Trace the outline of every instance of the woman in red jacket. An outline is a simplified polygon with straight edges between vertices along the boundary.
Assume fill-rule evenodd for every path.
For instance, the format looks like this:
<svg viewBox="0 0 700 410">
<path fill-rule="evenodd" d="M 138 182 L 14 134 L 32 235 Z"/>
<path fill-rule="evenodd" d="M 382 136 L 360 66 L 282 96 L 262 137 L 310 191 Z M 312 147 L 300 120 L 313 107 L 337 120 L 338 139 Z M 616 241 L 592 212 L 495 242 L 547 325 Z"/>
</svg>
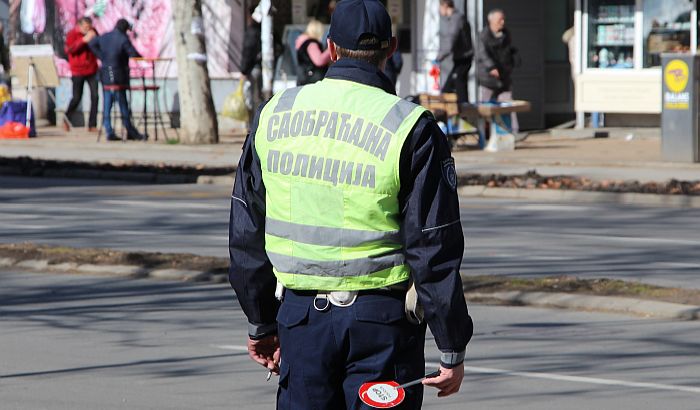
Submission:
<svg viewBox="0 0 700 410">
<path fill-rule="evenodd" d="M 92 20 L 88 17 L 83 17 L 77 21 L 76 25 L 67 35 L 65 46 L 65 51 L 67 55 L 72 75 L 72 79 L 73 89 L 72 98 L 65 112 L 63 126 L 66 131 L 70 130 L 71 125 L 69 120 L 82 100 L 83 89 L 86 81 L 90 89 L 90 112 L 88 124 L 89 131 L 96 131 L 97 119 L 98 97 L 98 87 L 96 74 L 98 69 L 97 59 L 88 46 L 89 41 L 96 37 L 98 34 L 92 25 Z"/>
</svg>

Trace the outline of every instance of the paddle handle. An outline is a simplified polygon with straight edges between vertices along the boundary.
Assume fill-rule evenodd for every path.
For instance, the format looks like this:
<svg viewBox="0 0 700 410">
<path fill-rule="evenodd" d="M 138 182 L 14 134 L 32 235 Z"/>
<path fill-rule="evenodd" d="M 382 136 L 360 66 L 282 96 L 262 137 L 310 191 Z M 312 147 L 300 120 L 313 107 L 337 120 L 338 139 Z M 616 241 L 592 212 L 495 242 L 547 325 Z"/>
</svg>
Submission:
<svg viewBox="0 0 700 410">
<path fill-rule="evenodd" d="M 397 389 L 404 388 L 404 389 L 421 383 L 424 379 L 428 378 L 432 378 L 440 376 L 441 373 L 439 369 L 436 371 L 425 375 L 425 376 L 415 380 L 400 385 L 395 388 Z"/>
</svg>

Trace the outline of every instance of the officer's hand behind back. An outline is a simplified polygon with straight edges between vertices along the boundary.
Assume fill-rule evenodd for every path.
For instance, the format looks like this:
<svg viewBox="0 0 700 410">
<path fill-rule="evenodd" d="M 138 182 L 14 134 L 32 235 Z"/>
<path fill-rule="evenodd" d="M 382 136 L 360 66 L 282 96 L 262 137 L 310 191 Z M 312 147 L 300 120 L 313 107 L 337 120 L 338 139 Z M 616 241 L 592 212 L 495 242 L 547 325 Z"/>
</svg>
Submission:
<svg viewBox="0 0 700 410">
<path fill-rule="evenodd" d="M 268 336 L 258 340 L 248 339 L 248 352 L 251 359 L 270 370 L 275 374 L 279 374 L 280 349 L 278 336 L 274 335 L 272 336 Z"/>
</svg>

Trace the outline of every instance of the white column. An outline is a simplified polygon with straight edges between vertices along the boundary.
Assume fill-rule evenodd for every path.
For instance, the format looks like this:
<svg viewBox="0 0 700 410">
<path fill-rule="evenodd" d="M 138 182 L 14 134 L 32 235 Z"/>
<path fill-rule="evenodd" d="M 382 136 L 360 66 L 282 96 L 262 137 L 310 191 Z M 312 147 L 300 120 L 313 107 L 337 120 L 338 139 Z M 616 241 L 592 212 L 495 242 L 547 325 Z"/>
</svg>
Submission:
<svg viewBox="0 0 700 410">
<path fill-rule="evenodd" d="M 431 67 L 431 61 L 436 58 L 439 48 L 439 40 L 438 36 L 439 24 L 439 1 L 431 0 L 419 0 L 414 3 L 412 20 L 414 23 L 413 48 L 415 63 L 411 81 L 413 94 L 425 93 L 430 90 L 432 83 L 432 78 L 427 75 Z"/>
<path fill-rule="evenodd" d="M 424 0 L 423 5 L 423 21 L 422 44 L 422 49 L 418 56 L 418 65 L 419 69 L 418 82 L 418 92 L 428 92 L 432 91 L 433 78 L 428 75 L 432 65 L 431 62 L 436 58 L 439 50 L 439 26 L 440 22 L 439 15 L 439 1 L 429 0 Z M 421 77 L 423 81 L 421 85 Z"/>
<path fill-rule="evenodd" d="M 644 35 L 644 17 L 642 7 L 643 7 L 642 0 L 637 0 L 635 14 L 635 30 L 634 55 L 635 62 L 634 63 L 634 69 L 642 69 L 644 64 L 643 59 L 644 55 L 643 51 Z"/>
<path fill-rule="evenodd" d="M 481 4 L 483 0 L 467 0 L 467 9 L 465 13 L 472 29 L 472 42 L 474 53 L 473 63 L 469 75 L 468 89 L 469 91 L 469 101 L 474 103 L 478 101 L 478 86 L 476 78 L 476 62 L 478 49 L 480 45 L 479 41 L 480 27 L 482 23 L 480 2 Z"/>
<path fill-rule="evenodd" d="M 587 58 L 586 42 L 584 40 L 584 31 L 582 25 L 583 21 L 582 4 L 582 0 L 577 0 L 574 16 L 575 44 L 575 65 L 574 70 L 576 78 L 577 77 L 582 74 L 584 65 L 584 59 Z M 581 129 L 585 127 L 585 113 L 582 111 L 576 110 L 576 122 L 575 129 Z M 576 85 L 577 81 L 574 77 L 574 105 L 576 109 L 577 87 Z"/>
<path fill-rule="evenodd" d="M 25 126 L 30 129 L 30 122 L 32 110 L 32 98 L 34 70 L 34 65 L 30 57 L 30 63 L 28 67 L 28 75 L 27 96 L 26 115 Z"/>
<path fill-rule="evenodd" d="M 261 32 L 262 60 L 262 73 L 263 85 L 262 90 L 265 98 L 269 98 L 272 93 L 273 71 L 274 60 L 273 37 L 273 20 L 270 12 L 271 6 L 271 0 L 261 0 L 259 7 L 262 13 Z"/>
<path fill-rule="evenodd" d="M 691 49 L 690 48 L 691 53 L 696 53 L 698 45 L 697 42 L 698 29 L 697 10 L 693 9 L 691 12 L 691 31 L 690 29 L 691 37 L 691 41 L 690 45 Z"/>
</svg>

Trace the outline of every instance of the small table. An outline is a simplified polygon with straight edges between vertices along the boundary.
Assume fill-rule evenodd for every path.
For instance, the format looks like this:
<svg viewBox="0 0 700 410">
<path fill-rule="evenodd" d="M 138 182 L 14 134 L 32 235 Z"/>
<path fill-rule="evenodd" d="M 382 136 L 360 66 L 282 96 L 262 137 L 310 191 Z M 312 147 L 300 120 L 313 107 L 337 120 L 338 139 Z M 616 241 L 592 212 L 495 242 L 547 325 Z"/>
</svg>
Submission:
<svg viewBox="0 0 700 410">
<path fill-rule="evenodd" d="M 130 60 L 140 63 L 145 63 L 147 67 L 140 66 L 136 68 L 140 70 L 142 83 L 140 86 L 130 86 L 131 91 L 144 91 L 143 117 L 144 125 L 144 135 L 148 138 L 148 114 L 147 110 L 148 92 L 152 90 L 153 94 L 154 123 L 155 140 L 158 141 L 158 126 L 161 125 L 162 130 L 167 140 L 167 135 L 164 123 L 160 115 L 160 107 L 158 95 L 161 87 L 156 82 L 156 62 L 166 62 L 170 65 L 172 58 L 160 57 L 135 57 Z M 146 84 L 146 68 L 151 68 L 151 84 Z M 163 78 L 163 87 L 165 84 L 165 78 Z M 166 72 L 168 71 L 166 67 Z"/>
<path fill-rule="evenodd" d="M 491 135 L 495 135 L 497 126 L 508 130 L 508 128 L 501 119 L 501 115 L 508 115 L 514 112 L 527 112 L 531 110 L 531 105 L 528 101 L 520 100 L 515 100 L 507 102 L 483 102 L 476 104 L 458 104 L 456 94 L 452 93 L 447 93 L 438 95 L 421 94 L 419 97 L 420 104 L 426 108 L 434 112 L 437 117 L 439 112 L 448 119 L 457 116 L 465 120 L 476 122 L 477 128 L 475 131 L 456 133 L 450 133 L 448 125 L 448 137 L 454 138 L 458 138 L 464 135 L 474 134 L 478 136 L 478 145 L 480 149 L 484 149 L 486 145 L 486 129 L 487 123 L 490 124 L 490 131 Z"/>
<path fill-rule="evenodd" d="M 482 102 L 475 105 L 461 105 L 459 111 L 459 116 L 464 119 L 475 118 L 480 122 L 479 131 L 479 147 L 482 149 L 486 148 L 485 135 L 486 128 L 484 122 L 490 123 L 490 128 L 489 132 L 490 136 L 495 136 L 499 134 L 498 127 L 512 134 L 512 129 L 504 123 L 502 119 L 503 115 L 509 115 L 513 113 L 524 112 L 528 112 L 532 109 L 530 102 L 522 100 L 515 100 L 506 102 Z"/>
<path fill-rule="evenodd" d="M 457 102 L 457 95 L 454 93 L 445 93 L 437 95 L 425 94 L 419 94 L 419 101 L 420 105 L 431 111 L 438 121 L 443 121 L 446 127 L 446 136 L 451 147 L 455 144 L 457 140 L 466 135 L 474 135 L 478 137 L 479 141 L 479 147 L 482 148 L 481 139 L 481 129 L 482 125 L 478 118 L 476 122 L 477 129 L 471 131 L 461 132 L 453 132 L 453 128 L 452 119 L 459 116 L 460 112 L 459 106 Z"/>
</svg>

